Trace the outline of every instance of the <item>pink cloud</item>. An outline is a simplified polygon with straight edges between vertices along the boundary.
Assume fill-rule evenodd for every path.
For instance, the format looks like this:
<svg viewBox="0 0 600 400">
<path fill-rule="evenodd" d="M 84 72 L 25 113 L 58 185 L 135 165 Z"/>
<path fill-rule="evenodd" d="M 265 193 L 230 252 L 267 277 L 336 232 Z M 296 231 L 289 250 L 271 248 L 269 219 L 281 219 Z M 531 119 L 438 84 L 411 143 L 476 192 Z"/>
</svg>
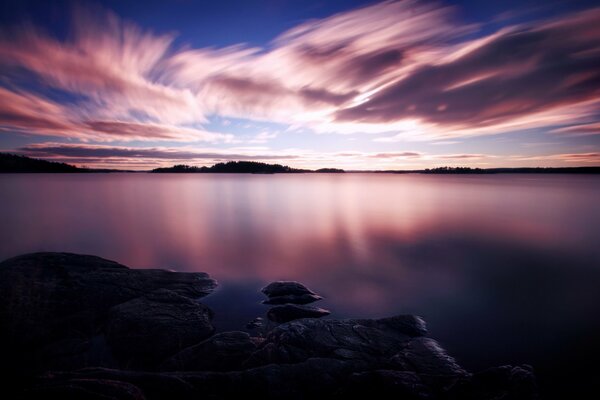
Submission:
<svg viewBox="0 0 600 400">
<path fill-rule="evenodd" d="M 0 131 L 15 131 L 29 134 L 73 138 L 84 140 L 108 141 L 113 140 L 144 140 L 148 139 L 159 140 L 218 142 L 230 142 L 234 141 L 233 135 L 206 131 L 192 128 L 156 123 L 144 123 L 107 120 L 85 120 L 75 116 L 71 110 L 64 106 L 45 98 L 31 93 L 15 92 L 0 87 Z"/>
<path fill-rule="evenodd" d="M 553 162 L 558 161 L 565 165 L 577 163 L 578 164 L 600 165 L 600 153 L 594 152 L 590 152 L 588 153 L 566 153 L 545 155 L 533 156 L 519 157 L 515 157 L 516 160 L 523 161 L 549 162 Z"/>
<path fill-rule="evenodd" d="M 600 122 L 596 123 L 584 124 L 578 124 L 570 126 L 559 128 L 552 130 L 553 133 L 569 134 L 585 136 L 590 135 L 600 135 Z"/>
<path fill-rule="evenodd" d="M 443 155 L 437 155 L 433 157 L 440 159 L 457 160 L 478 159 L 486 158 L 490 157 L 489 155 L 481 154 L 447 154 Z"/>
<path fill-rule="evenodd" d="M 425 64 L 417 68 L 410 74 L 371 96 L 370 100 L 359 105 L 337 111 L 336 118 L 343 122 L 391 123 L 405 119 L 416 119 L 438 130 L 445 129 L 461 134 L 489 132 L 496 133 L 519 124 L 523 127 L 543 126 L 569 120 L 556 121 L 556 114 L 577 105 L 585 106 L 572 116 L 575 121 L 598 106 L 600 87 L 600 71 L 598 67 L 597 43 L 600 39 L 600 31 L 596 28 L 600 22 L 600 9 L 593 9 L 552 22 L 537 25 L 508 28 L 486 39 L 478 40 L 475 46 L 464 46 L 458 57 L 450 56 L 447 61 Z"/>
<path fill-rule="evenodd" d="M 389 137 L 374 139 L 381 142 L 434 139 L 496 133 L 519 129 L 571 124 L 593 114 L 598 107 L 600 86 L 597 45 L 600 38 L 600 8 L 546 22 L 510 27 L 475 40 L 466 37 L 478 27 L 458 23 L 453 8 L 411 0 L 399 2 L 384 2 L 301 24 L 275 38 L 265 50 L 239 45 L 221 49 L 173 48 L 174 35 L 154 34 L 104 11 L 75 8 L 72 32 L 66 40 L 58 40 L 30 25 L 4 33 L 0 39 L 0 63 L 12 89 L 1 89 L 0 97 L 15 100 L 1 105 L 0 122 L 1 129 L 89 140 L 129 140 L 232 141 L 231 136 L 194 128 L 206 122 L 209 115 L 273 121 L 308 128 L 318 132 L 357 133 L 391 133 Z M 76 95 L 76 100 L 62 105 L 25 90 L 12 70 L 24 69 L 38 76 L 45 85 Z"/>
</svg>

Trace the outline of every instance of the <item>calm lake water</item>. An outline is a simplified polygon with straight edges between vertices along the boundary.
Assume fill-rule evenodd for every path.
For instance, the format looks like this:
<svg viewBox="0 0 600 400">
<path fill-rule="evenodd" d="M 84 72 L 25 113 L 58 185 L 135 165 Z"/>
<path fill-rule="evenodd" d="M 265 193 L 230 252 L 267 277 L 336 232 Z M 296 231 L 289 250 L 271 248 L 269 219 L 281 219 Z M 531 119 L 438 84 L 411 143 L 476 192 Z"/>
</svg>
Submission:
<svg viewBox="0 0 600 400">
<path fill-rule="evenodd" d="M 540 375 L 544 389 L 554 392 L 588 386 L 595 380 L 600 343 L 600 176 L 534 175 L 447 176 L 362 174 L 278 175 L 87 174 L 76 175 L 0 174 L 0 259 L 34 251 L 65 251 L 98 255 L 137 268 L 155 267 L 186 271 L 206 271 L 221 283 L 218 291 L 204 300 L 216 311 L 217 329 L 241 329 L 247 321 L 266 312 L 258 290 L 271 280 L 299 280 L 327 298 L 318 305 L 333 310 L 333 317 L 379 317 L 411 312 L 425 317 L 431 332 L 460 362 L 472 369 L 507 363 L 532 363 Z"/>
</svg>

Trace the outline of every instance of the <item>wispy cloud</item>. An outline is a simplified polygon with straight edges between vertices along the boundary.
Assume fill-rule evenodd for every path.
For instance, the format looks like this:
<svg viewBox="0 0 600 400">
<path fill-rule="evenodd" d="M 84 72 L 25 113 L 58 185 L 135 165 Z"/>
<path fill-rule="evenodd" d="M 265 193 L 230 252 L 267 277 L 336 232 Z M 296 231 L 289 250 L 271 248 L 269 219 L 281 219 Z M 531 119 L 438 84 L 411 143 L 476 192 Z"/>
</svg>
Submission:
<svg viewBox="0 0 600 400">
<path fill-rule="evenodd" d="M 476 159 L 480 159 L 492 157 L 492 156 L 484 154 L 447 154 L 443 155 L 437 155 L 433 157 L 439 159 L 454 160 L 459 160 Z"/>
<path fill-rule="evenodd" d="M 0 89 L 0 130 L 95 141 L 158 140 L 193 142 L 235 142 L 233 136 L 205 129 L 212 115 L 277 122 L 319 133 L 386 133 L 373 140 L 388 143 L 416 140 L 438 141 L 445 138 L 490 134 L 543 126 L 563 134 L 596 134 L 599 128 L 593 117 L 600 104 L 600 51 L 600 8 L 546 21 L 512 26 L 473 40 L 479 27 L 459 22 L 453 8 L 412 0 L 398 2 L 388 1 L 301 24 L 273 39 L 266 48 L 251 48 L 241 44 L 225 48 L 175 48 L 173 34 L 155 34 L 106 11 L 75 8 L 71 34 L 65 39 L 56 39 L 31 24 L 3 32 L 0 41 L 0 65 L 4 82 Z M 42 86 L 36 90 L 25 84 L 19 70 L 36 75 Z M 69 101 L 58 101 L 42 95 L 47 87 L 70 95 Z M 248 142 L 265 144 L 274 135 L 262 132 Z"/>
<path fill-rule="evenodd" d="M 594 152 L 588 153 L 566 153 L 545 155 L 514 157 L 515 160 L 522 161 L 550 162 L 558 161 L 567 164 L 571 163 L 596 165 L 600 165 L 600 153 Z"/>
<path fill-rule="evenodd" d="M 259 133 L 249 140 L 248 139 L 248 143 L 255 144 L 267 143 L 268 142 L 274 139 L 278 136 L 278 132 L 272 132 L 264 131 Z"/>
<path fill-rule="evenodd" d="M 17 149 L 18 153 L 29 156 L 94 167 L 100 165 L 105 165 L 109 162 L 124 168 L 137 167 L 145 168 L 182 163 L 197 165 L 210 164 L 223 161 L 240 160 L 275 161 L 293 160 L 300 156 L 292 154 L 263 153 L 258 149 L 248 149 L 238 152 L 213 149 L 201 149 L 178 147 L 174 148 L 164 147 L 133 147 L 90 144 L 71 144 L 47 142 L 28 145 Z"/>
<path fill-rule="evenodd" d="M 600 135 L 600 122 L 595 123 L 585 124 L 577 124 L 570 126 L 553 129 L 552 133 L 569 134 L 586 136 L 591 135 Z"/>
</svg>

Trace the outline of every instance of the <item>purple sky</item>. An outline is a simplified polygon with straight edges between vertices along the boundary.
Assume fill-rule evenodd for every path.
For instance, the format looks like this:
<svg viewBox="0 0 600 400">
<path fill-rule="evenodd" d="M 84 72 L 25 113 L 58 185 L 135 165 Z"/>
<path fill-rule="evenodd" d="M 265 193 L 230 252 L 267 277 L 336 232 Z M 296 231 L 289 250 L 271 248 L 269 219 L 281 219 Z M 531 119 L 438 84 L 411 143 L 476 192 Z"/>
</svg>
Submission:
<svg viewBox="0 0 600 400">
<path fill-rule="evenodd" d="M 0 119 L 0 150 L 87 166 L 143 169 L 175 164 L 205 165 L 224 160 L 256 160 L 309 168 L 338 167 L 349 169 L 406 169 L 445 166 L 573 166 L 600 165 L 600 10 L 584 2 L 491 2 L 485 7 L 468 1 L 430 2 L 409 0 L 393 2 L 248 2 L 207 6 L 197 2 L 149 2 L 146 9 L 127 2 L 73 3 L 60 1 L 50 6 L 37 1 L 8 2 L 0 7 Z"/>
</svg>

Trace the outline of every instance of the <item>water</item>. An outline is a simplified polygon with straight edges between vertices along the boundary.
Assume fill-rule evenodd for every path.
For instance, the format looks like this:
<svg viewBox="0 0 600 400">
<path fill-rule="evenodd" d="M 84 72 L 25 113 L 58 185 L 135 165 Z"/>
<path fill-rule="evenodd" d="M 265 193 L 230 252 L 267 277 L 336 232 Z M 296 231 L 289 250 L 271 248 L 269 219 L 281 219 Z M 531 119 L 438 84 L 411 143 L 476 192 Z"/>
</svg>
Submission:
<svg viewBox="0 0 600 400">
<path fill-rule="evenodd" d="M 35 251 L 65 251 L 98 255 L 134 267 L 157 267 L 185 271 L 206 271 L 220 282 L 220 290 L 204 300 L 217 312 L 216 324 L 219 330 L 242 328 L 246 321 L 265 312 L 258 289 L 270 281 L 282 279 L 299 280 L 327 298 L 318 305 L 331 309 L 334 317 L 379 317 L 411 312 L 425 317 L 431 332 L 460 362 L 472 369 L 507 363 L 527 363 L 535 365 L 545 390 L 553 393 L 591 385 L 596 375 L 595 359 L 600 355 L 600 213 L 600 176 L 536 175 L 445 176 L 371 174 L 275 175 L 90 174 L 80 175 L 20 175 L 0 174 L 0 259 Z"/>
</svg>

